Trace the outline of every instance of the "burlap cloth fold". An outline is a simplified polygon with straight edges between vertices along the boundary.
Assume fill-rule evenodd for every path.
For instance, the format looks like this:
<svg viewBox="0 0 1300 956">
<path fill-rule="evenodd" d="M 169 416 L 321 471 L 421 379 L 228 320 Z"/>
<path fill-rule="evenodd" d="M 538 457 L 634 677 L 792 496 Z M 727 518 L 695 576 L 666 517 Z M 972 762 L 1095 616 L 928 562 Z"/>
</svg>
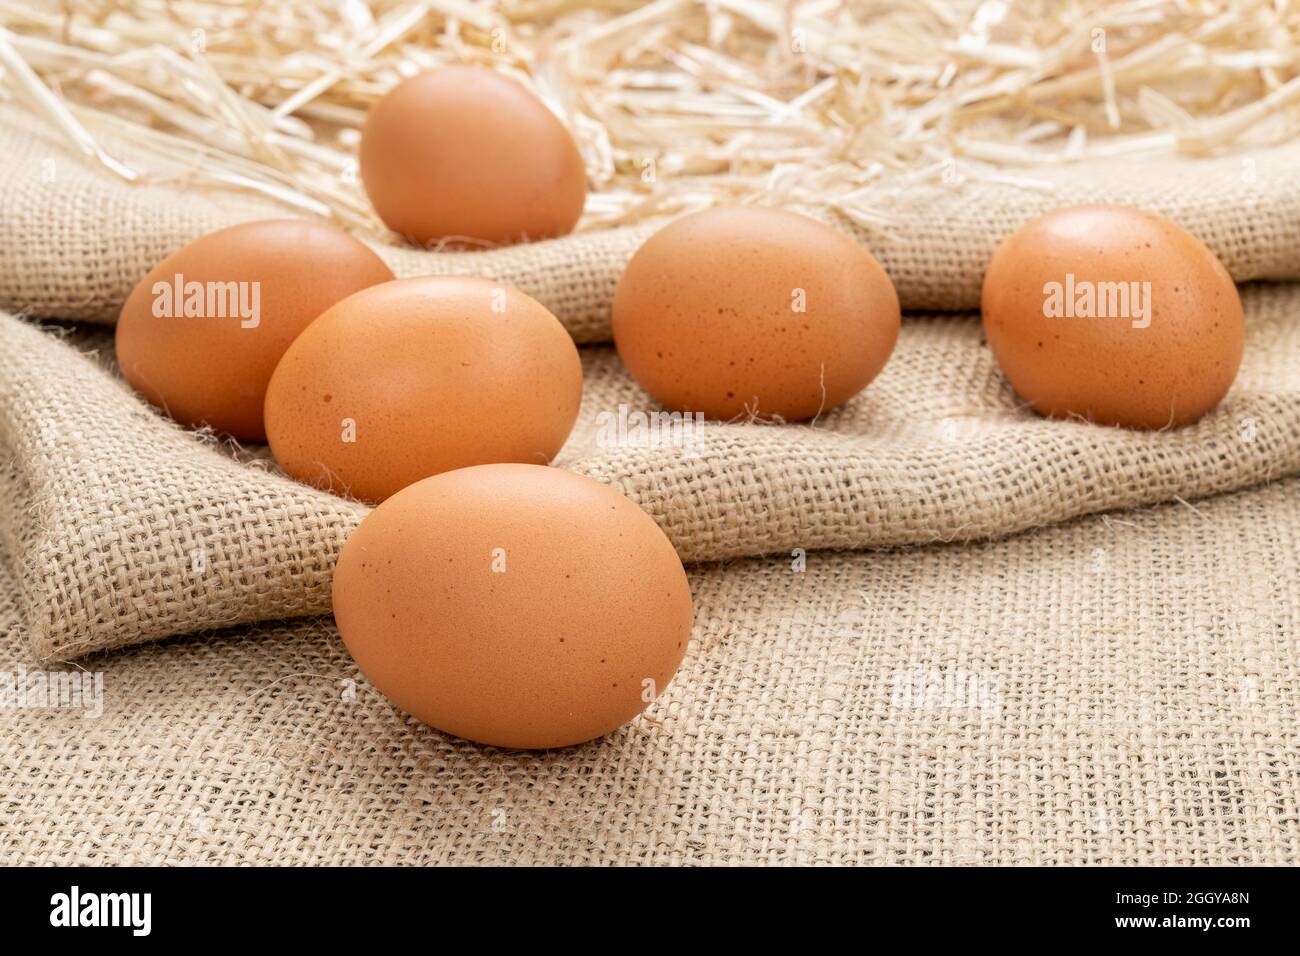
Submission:
<svg viewBox="0 0 1300 956">
<path fill-rule="evenodd" d="M 808 425 L 710 424 L 684 445 L 611 443 L 609 420 L 654 409 L 606 346 L 584 348 L 586 386 L 582 415 L 558 463 L 614 484 L 654 515 L 687 561 L 828 548 L 869 547 L 992 537 L 1091 512 L 1236 489 L 1300 469 L 1300 285 L 1247 287 L 1248 348 L 1237 387 L 1217 411 L 1193 427 L 1154 435 L 1040 419 L 1018 407 L 969 314 L 910 316 L 888 368 L 859 398 Z M 8 453 L 0 500 L 0 530 L 14 561 L 35 656 L 60 658 L 171 635 L 328 611 L 332 561 L 366 508 L 282 479 L 265 460 L 252 461 L 176 427 L 135 398 L 109 369 L 15 318 L 0 315 L 0 442 Z M 888 266 L 907 304 L 970 305 L 987 255 L 1005 232 L 1047 205 L 1101 198 L 1135 202 L 1173 214 L 1213 246 L 1239 279 L 1300 276 L 1300 184 L 1290 175 L 1300 144 L 1235 157 L 1149 164 L 1136 174 L 1125 164 L 1031 172 L 1026 178 L 1056 177 L 1049 194 L 994 184 L 918 188 L 880 201 L 906 215 L 906 229 L 891 238 L 855 232 Z M 11 105 L 0 108 L 0 149 L 13 172 L 0 197 L 0 307 L 62 317 L 110 320 L 134 282 L 163 255 L 212 227 L 287 211 L 274 203 L 237 193 L 187 189 L 187 171 L 106 139 L 117 156 L 150 173 L 151 181 L 131 186 L 67 148 L 42 122 Z M 398 272 L 479 271 L 511 281 L 551 306 L 579 340 L 605 339 L 612 286 L 646 226 L 485 252 L 445 253 L 383 247 Z"/>
<path fill-rule="evenodd" d="M 1277 147 L 1194 161 L 1177 158 L 1124 159 L 1017 171 L 1018 178 L 1036 188 L 965 178 L 958 164 L 954 183 L 915 183 L 904 189 L 884 183 L 867 196 L 894 225 L 867 231 L 832 212 L 804 209 L 855 235 L 881 261 L 897 288 L 904 309 L 977 309 L 984 268 L 1001 238 L 1028 219 L 1051 208 L 1091 201 L 1133 204 L 1170 217 L 1206 242 L 1238 281 L 1300 278 L 1300 184 L 1293 172 L 1300 163 L 1300 140 Z M 247 220 L 303 214 L 253 194 L 194 188 L 192 172 L 103 134 L 101 138 L 116 157 L 149 174 L 147 182 L 131 185 L 74 152 L 48 125 L 14 105 L 0 104 L 0 152 L 8 181 L 0 195 L 0 308 L 68 319 L 112 322 L 134 283 L 167 254 L 211 230 Z M 474 273 L 510 282 L 551 308 L 579 342 L 609 340 L 609 303 L 626 260 L 661 221 L 483 252 L 431 252 L 398 245 L 375 246 L 398 275 Z"/>
<path fill-rule="evenodd" d="M 448 739 L 397 715 L 357 674 L 327 622 L 255 623 L 326 612 L 336 551 L 367 508 L 279 477 L 263 449 L 235 449 L 176 427 L 135 397 L 114 373 L 108 328 L 58 328 L 0 314 L 0 572 L 1 672 L 180 634 L 212 635 L 81 661 L 105 678 L 105 716 L 29 706 L 8 712 L 0 762 L 10 812 L 0 819 L 0 851 L 7 862 L 486 862 L 798 861 L 1223 863 L 1300 861 L 1297 764 L 1298 484 L 1300 465 L 1300 283 L 1246 285 L 1247 347 L 1239 381 L 1221 407 L 1194 427 L 1153 434 L 1042 420 L 1023 410 L 999 374 L 971 312 L 909 314 L 890 365 L 860 398 L 809 425 L 711 424 L 685 444 L 642 448 L 608 440 L 608 419 L 653 409 L 606 344 L 583 348 L 586 389 L 578 427 L 556 463 L 614 484 L 655 517 L 692 568 L 698 629 L 683 670 L 649 715 L 607 739 L 555 755 L 506 754 Z M 995 184 L 925 185 L 877 197 L 900 226 L 889 235 L 848 228 L 883 261 L 909 309 L 970 309 L 988 256 L 1002 235 L 1040 210 L 1073 202 L 1111 199 L 1164 212 L 1204 238 L 1239 280 L 1300 279 L 1300 143 L 1240 156 L 1028 171 L 1053 187 L 1042 192 Z M 192 189 L 175 168 L 130 187 L 71 152 L 37 120 L 0 105 L 0 309 L 55 318 L 110 322 L 131 285 L 162 256 L 211 228 L 288 210 L 241 194 Z M 608 305 L 621 267 L 653 224 L 476 254 L 380 248 L 399 273 L 476 272 L 511 282 L 546 303 L 584 344 L 608 339 Z M 1095 514 L 1166 501 L 1147 511 Z"/>
<path fill-rule="evenodd" d="M 1094 511 L 1210 494 L 1300 471 L 1300 284 L 1247 288 L 1248 346 L 1238 383 L 1222 407 L 1193 427 L 1153 434 L 1041 419 L 1022 409 L 1002 379 L 970 315 L 915 317 L 904 324 L 897 351 L 880 378 L 857 400 L 809 425 L 707 424 L 686 443 L 645 447 L 609 443 L 621 408 L 652 409 L 607 346 L 584 347 L 585 393 L 579 424 L 557 463 L 616 485 L 655 517 L 686 560 L 709 560 L 777 552 L 924 543 L 996 536 Z M 279 477 L 262 459 L 248 463 L 172 424 L 141 401 L 101 363 L 28 323 L 0 315 L 0 441 L 12 456 L 0 480 L 0 528 L 15 563 L 35 656 L 60 658 L 160 637 L 294 615 L 329 613 L 331 569 L 338 550 L 367 508 Z"/>
</svg>

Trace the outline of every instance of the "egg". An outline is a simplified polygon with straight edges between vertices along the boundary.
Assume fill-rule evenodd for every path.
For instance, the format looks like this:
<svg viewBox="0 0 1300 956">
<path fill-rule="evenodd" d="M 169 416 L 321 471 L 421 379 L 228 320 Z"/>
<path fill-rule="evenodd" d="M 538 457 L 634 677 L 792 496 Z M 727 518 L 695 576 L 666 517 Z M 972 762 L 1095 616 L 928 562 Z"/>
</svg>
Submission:
<svg viewBox="0 0 1300 956">
<path fill-rule="evenodd" d="M 1232 386 L 1244 351 L 1244 319 L 1240 297 L 1231 277 L 1212 252 L 1186 230 L 1152 213 L 1121 206 L 1093 205 L 1056 210 L 1027 223 L 1001 243 L 987 269 L 982 290 L 983 327 L 990 348 L 1012 388 L 1038 413 L 1055 418 L 1077 417 L 1097 423 L 1155 430 L 1194 422 L 1216 406 Z"/>
<path fill-rule="evenodd" d="M 707 209 L 676 220 L 651 236 L 631 258 L 618 284 L 611 314 L 617 351 L 634 379 L 669 410 L 702 414 L 717 419 L 758 418 L 807 419 L 849 400 L 870 383 L 886 364 L 899 334 L 900 310 L 897 294 L 886 273 L 869 253 L 840 232 L 803 215 L 767 208 L 736 206 Z"/>
<path fill-rule="evenodd" d="M 418 482 L 386 500 L 360 523 L 341 550 L 333 581 L 333 609 L 340 635 L 359 668 L 376 688 L 401 709 L 438 730 L 484 744 L 523 749 L 559 748 L 603 736 L 632 720 L 668 686 L 686 651 L 692 626 L 692 606 L 687 576 L 669 540 L 647 514 L 609 485 L 559 469 L 534 465 L 496 464 L 455 470 Z"/>
<path fill-rule="evenodd" d="M 377 213 L 392 230 L 417 243 L 431 243 L 451 236 L 502 244 L 567 234 L 581 217 L 587 191 L 584 164 L 573 138 L 557 117 L 523 85 L 497 72 L 483 67 L 451 66 L 420 73 L 398 84 L 372 107 L 362 129 L 359 164 L 362 181 Z"/>
<path fill-rule="evenodd" d="M 390 268 L 363 243 L 327 224 L 292 220 L 267 220 L 245 223 L 210 233 L 166 257 L 137 284 L 122 307 L 116 328 L 116 355 L 123 376 L 140 394 L 185 425 L 207 425 L 243 441 L 264 442 L 263 406 L 266 388 L 277 363 L 292 341 L 322 312 L 351 293 L 394 278 Z"/>
<path fill-rule="evenodd" d="M 418 277 L 378 285 L 342 300 L 319 317 L 286 351 L 267 389 L 265 416 L 271 452 L 286 473 L 302 482 L 370 501 L 380 501 L 409 484 L 446 470 L 495 462 L 548 463 L 560 449 L 573 427 L 582 396 L 582 369 L 576 346 L 560 322 L 539 303 L 514 288 L 477 277 Z"/>
</svg>

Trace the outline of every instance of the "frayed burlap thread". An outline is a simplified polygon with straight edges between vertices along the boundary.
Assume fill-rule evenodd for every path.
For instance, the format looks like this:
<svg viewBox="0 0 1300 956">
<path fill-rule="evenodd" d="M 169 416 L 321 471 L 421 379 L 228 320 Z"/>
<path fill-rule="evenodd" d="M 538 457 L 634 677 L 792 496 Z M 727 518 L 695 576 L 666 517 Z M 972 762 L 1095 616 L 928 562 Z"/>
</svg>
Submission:
<svg viewBox="0 0 1300 956">
<path fill-rule="evenodd" d="M 1238 382 L 1223 405 L 1196 425 L 1165 432 L 1139 432 L 1040 418 L 1025 410 L 1002 378 L 972 315 L 922 316 L 905 321 L 897 350 L 883 374 L 858 398 L 809 424 L 709 423 L 679 442 L 641 447 L 609 440 L 619 414 L 655 411 L 608 346 L 583 348 L 585 392 L 578 425 L 556 464 L 615 485 L 654 517 L 687 562 L 831 548 L 864 548 L 997 537 L 1087 513 L 1179 499 L 1188 501 L 1300 472 L 1300 285 L 1259 285 L 1246 288 L 1247 348 Z M 222 446 L 179 428 L 134 395 L 105 362 L 112 341 L 101 335 L 99 361 L 35 325 L 0 316 L 0 441 L 11 459 L 0 487 L 0 528 L 18 571 L 35 656 L 60 658 L 152 639 L 256 621 L 328 612 L 330 572 L 349 531 L 368 511 L 364 506 L 287 480 L 261 454 L 232 457 Z"/>
</svg>

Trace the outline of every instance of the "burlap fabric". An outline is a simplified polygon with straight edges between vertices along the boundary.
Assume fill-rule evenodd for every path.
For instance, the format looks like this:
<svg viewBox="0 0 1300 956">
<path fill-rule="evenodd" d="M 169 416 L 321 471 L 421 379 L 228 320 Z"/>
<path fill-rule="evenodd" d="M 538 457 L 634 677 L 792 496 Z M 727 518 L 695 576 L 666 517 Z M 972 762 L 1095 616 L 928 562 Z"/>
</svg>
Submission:
<svg viewBox="0 0 1300 956">
<path fill-rule="evenodd" d="M 1193 162 L 1179 159 L 1123 159 L 1092 164 L 1026 170 L 1019 178 L 1041 189 L 964 179 L 959 164 L 952 185 L 917 183 L 903 189 L 883 184 L 868 196 L 896 225 L 869 232 L 832 213 L 818 214 L 861 240 L 888 270 L 905 309 L 976 309 L 984 268 L 1001 238 L 1028 219 L 1056 206 L 1099 201 L 1135 204 L 1178 221 L 1208 244 L 1237 280 L 1300 278 L 1300 183 L 1293 174 L 1300 161 L 1300 140 L 1283 146 Z M 71 319 L 112 322 L 134 283 L 166 255 L 208 231 L 242 221 L 296 214 L 282 205 L 247 194 L 193 189 L 191 174 L 105 135 L 115 155 L 151 175 L 145 183 L 131 185 L 69 150 L 56 132 L 18 107 L 0 104 L 0 150 L 8 182 L 0 194 L 0 308 Z M 612 293 L 627 258 L 660 223 L 650 223 L 485 252 L 447 253 L 392 246 L 375 247 L 399 276 L 464 272 L 508 281 L 548 306 L 581 342 L 608 340 Z"/>
<path fill-rule="evenodd" d="M 891 364 L 860 398 L 806 426 L 709 425 L 686 446 L 638 448 L 602 440 L 601 417 L 652 409 L 605 344 L 583 348 L 586 389 L 579 425 L 557 464 L 612 482 L 654 516 L 689 562 L 776 555 L 693 567 L 698 626 L 686 665 L 650 715 L 606 740 L 554 755 L 506 754 L 451 740 L 400 717 L 360 679 L 326 620 L 218 629 L 328 611 L 333 558 L 366 508 L 283 479 L 261 449 L 233 449 L 176 427 L 132 395 L 114 373 L 108 332 L 61 331 L 0 315 L 0 535 L 8 568 L 0 578 L 8 669 L 196 631 L 206 635 L 81 662 L 105 674 L 105 715 L 89 722 L 67 709 L 17 708 L 2 744 L 11 813 L 0 826 L 6 860 L 59 862 L 634 862 L 638 861 L 1297 862 L 1297 483 L 1205 499 L 1300 472 L 1300 284 L 1246 287 L 1247 350 L 1238 384 L 1218 411 L 1193 427 L 1155 435 L 1038 419 L 1022 409 L 994 366 L 972 313 L 909 315 Z M 1300 187 L 1291 176 L 1298 146 L 1241 157 L 1048 171 L 1049 193 L 992 185 L 924 186 L 886 197 L 903 225 L 894 236 L 857 233 L 886 265 L 910 308 L 967 308 L 975 302 L 982 266 L 1001 235 L 1041 208 L 1107 198 L 1163 211 L 1205 238 L 1239 280 L 1300 278 Z M 213 227 L 287 211 L 241 195 L 183 189 L 186 177 L 128 187 L 68 151 L 35 120 L 0 106 L 0 145 L 9 177 L 0 192 L 0 309 L 105 323 L 136 279 L 163 255 Z M 474 271 L 509 281 L 550 305 L 582 343 L 607 339 L 609 301 L 621 266 L 650 225 L 479 254 L 380 249 L 400 273 Z M 1124 516 L 1078 516 L 1161 501 L 1173 504 Z M 145 782 L 121 773 L 126 766 L 151 768 Z"/>
<path fill-rule="evenodd" d="M 919 316 L 905 322 L 897 351 L 881 377 L 859 399 L 810 425 L 706 424 L 690 442 L 656 447 L 609 445 L 609 423 L 621 407 L 652 408 L 607 346 L 584 347 L 585 393 L 578 427 L 557 462 L 617 486 L 655 517 L 687 561 L 779 552 L 921 543 L 995 536 L 1103 509 L 1212 494 L 1300 471 L 1300 285 L 1266 285 L 1247 288 L 1248 346 L 1238 384 L 1220 409 L 1193 427 L 1152 434 L 1041 419 L 1022 409 L 1002 380 L 972 316 Z M 0 315 L 0 438 L 13 457 L 0 485 L 0 527 L 16 563 L 35 656 L 62 658 L 154 638 L 300 614 L 328 614 L 333 559 L 365 507 L 287 480 L 261 459 L 248 464 L 162 418 L 98 362 L 33 326 Z"/>
<path fill-rule="evenodd" d="M 103 715 L 91 720 L 73 708 L 9 710 L 0 739 L 0 860 L 9 863 L 849 863 L 1294 864 L 1300 861 L 1300 596 L 1300 484 L 1300 479 L 1198 503 L 1086 518 L 996 542 L 871 552 L 810 554 L 803 574 L 777 556 L 692 568 L 697 627 L 681 672 L 647 715 L 601 741 L 546 755 L 498 751 L 450 739 L 400 715 L 361 679 L 329 622 L 267 625 L 89 658 L 82 665 L 102 674 Z M 0 573 L 0 673 L 29 663 L 12 577 Z"/>
</svg>

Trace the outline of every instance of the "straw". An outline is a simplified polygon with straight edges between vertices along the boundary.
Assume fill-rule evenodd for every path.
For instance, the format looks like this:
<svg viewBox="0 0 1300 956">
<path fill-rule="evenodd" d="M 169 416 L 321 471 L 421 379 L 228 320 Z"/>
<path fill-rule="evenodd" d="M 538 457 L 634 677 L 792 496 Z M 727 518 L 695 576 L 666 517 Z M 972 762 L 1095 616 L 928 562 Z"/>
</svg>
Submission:
<svg viewBox="0 0 1300 956">
<path fill-rule="evenodd" d="M 369 107 L 398 81 L 421 70 L 455 62 L 489 65 L 530 85 L 573 131 L 587 164 L 591 190 L 582 231 L 721 202 L 820 205 L 882 230 L 891 227 L 889 198 L 919 180 L 942 177 L 956 185 L 988 178 L 1029 189 L 1051 188 L 1033 167 L 1084 162 L 1101 157 L 1215 153 L 1289 139 L 1300 125 L 1300 12 L 1286 4 L 1263 2 L 1031 2 L 925 0 L 910 4 L 816 0 L 792 4 L 754 0 L 579 2 L 575 0 L 255 2 L 159 0 L 42 3 L 0 0 L 0 58 L 4 87 L 42 114 L 80 150 L 127 179 L 177 175 L 127 168 L 103 145 L 108 135 L 149 144 L 152 154 L 185 164 L 187 184 L 254 190 L 375 237 L 388 237 L 365 197 L 354 166 L 359 130 Z"/>
</svg>

